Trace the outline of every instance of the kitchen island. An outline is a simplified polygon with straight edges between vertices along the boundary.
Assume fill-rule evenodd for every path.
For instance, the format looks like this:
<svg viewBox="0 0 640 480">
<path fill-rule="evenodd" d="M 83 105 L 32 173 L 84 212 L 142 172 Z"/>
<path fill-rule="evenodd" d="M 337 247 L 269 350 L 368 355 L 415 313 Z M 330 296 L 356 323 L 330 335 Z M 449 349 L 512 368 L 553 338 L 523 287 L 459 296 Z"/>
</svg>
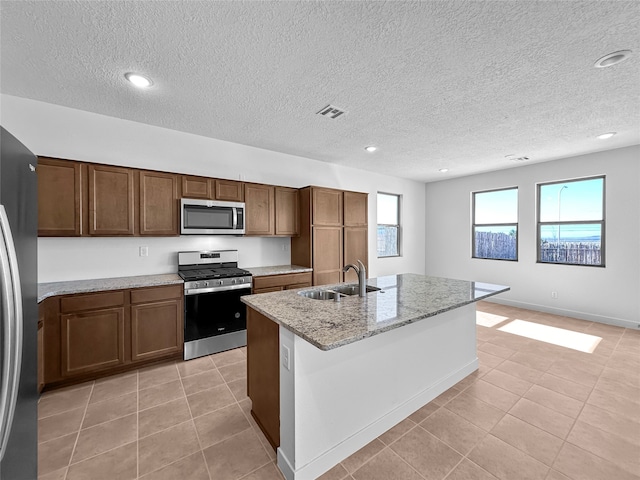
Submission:
<svg viewBox="0 0 640 480">
<path fill-rule="evenodd" d="M 242 297 L 248 308 L 247 328 L 248 348 L 248 394 L 252 401 L 252 414 L 277 452 L 279 467 L 288 480 L 314 479 L 395 425 L 477 369 L 475 310 L 474 302 L 510 290 L 504 286 L 410 274 L 402 274 L 370 279 L 368 285 L 379 288 L 362 298 L 357 295 L 342 297 L 340 302 L 307 298 L 292 290 Z M 305 290 L 326 290 L 336 286 L 328 285 Z"/>
</svg>

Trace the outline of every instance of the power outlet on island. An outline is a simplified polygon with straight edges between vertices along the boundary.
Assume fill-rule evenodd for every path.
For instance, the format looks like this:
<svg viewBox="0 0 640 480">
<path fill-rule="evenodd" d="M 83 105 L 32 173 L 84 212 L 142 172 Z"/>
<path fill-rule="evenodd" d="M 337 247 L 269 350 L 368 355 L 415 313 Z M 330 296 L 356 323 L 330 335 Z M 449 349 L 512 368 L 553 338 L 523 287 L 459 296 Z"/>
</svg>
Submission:
<svg viewBox="0 0 640 480">
<path fill-rule="evenodd" d="M 558 297 L 558 293 L 554 291 L 552 291 L 551 294 L 551 298 L 553 299 L 557 299 Z"/>
<path fill-rule="evenodd" d="M 286 345 L 282 345 L 282 365 L 286 368 L 284 369 L 290 370 L 290 349 Z"/>
</svg>

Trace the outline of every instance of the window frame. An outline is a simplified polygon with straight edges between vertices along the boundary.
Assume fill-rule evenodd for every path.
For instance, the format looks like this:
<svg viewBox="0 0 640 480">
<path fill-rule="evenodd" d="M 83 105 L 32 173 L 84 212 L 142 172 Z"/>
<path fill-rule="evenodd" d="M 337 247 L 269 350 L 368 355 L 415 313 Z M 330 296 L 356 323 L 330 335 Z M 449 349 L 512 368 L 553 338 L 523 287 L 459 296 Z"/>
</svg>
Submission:
<svg viewBox="0 0 640 480">
<path fill-rule="evenodd" d="M 376 195 L 376 213 L 378 206 L 378 195 L 384 195 L 393 196 L 397 198 L 397 216 L 398 224 L 387 224 L 377 223 L 377 217 L 376 220 L 376 252 L 377 258 L 394 258 L 402 256 L 402 247 L 401 240 L 402 236 L 401 231 L 402 231 L 401 224 L 401 211 L 402 195 L 393 193 L 378 191 Z M 397 253 L 393 255 L 379 255 L 377 246 L 378 236 L 378 226 L 391 227 L 396 228 L 397 236 Z"/>
<path fill-rule="evenodd" d="M 471 258 L 481 260 L 490 260 L 514 262 L 519 262 L 519 187 L 517 186 L 504 187 L 486 190 L 476 191 L 471 192 Z M 476 221 L 476 195 L 501 191 L 505 191 L 508 190 L 516 190 L 516 211 L 517 221 L 513 223 L 477 224 Z M 515 227 L 516 235 L 515 259 L 495 258 L 481 257 L 477 256 L 475 239 L 476 227 Z"/>
<path fill-rule="evenodd" d="M 606 212 L 606 174 L 599 175 L 587 176 L 555 181 L 536 183 L 536 263 L 544 265 L 563 265 L 583 267 L 587 267 L 606 268 Z M 568 184 L 583 181 L 597 179 L 602 178 L 602 220 L 557 221 L 549 222 L 540 222 L 541 212 L 540 204 L 541 200 L 540 192 L 543 186 L 562 184 Z M 577 225 L 589 224 L 594 225 L 599 224 L 601 233 L 600 246 L 600 253 L 601 263 L 597 265 L 593 264 L 577 263 L 557 262 L 541 261 L 541 227 L 548 225 L 555 225 L 559 226 L 576 224 Z"/>
</svg>

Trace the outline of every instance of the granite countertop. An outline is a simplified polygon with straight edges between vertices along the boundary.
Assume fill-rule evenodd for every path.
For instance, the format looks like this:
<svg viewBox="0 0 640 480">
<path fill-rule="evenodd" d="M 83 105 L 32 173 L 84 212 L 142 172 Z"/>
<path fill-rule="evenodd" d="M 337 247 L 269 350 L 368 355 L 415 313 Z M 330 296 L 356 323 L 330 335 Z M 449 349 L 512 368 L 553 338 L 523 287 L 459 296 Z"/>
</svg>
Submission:
<svg viewBox="0 0 640 480">
<path fill-rule="evenodd" d="M 51 296 L 81 293 L 115 290 L 156 286 L 176 284 L 182 284 L 183 280 L 176 274 L 159 274 L 155 275 L 151 275 L 109 278 L 56 282 L 38 284 L 38 303 Z"/>
<path fill-rule="evenodd" d="M 411 274 L 402 274 L 369 279 L 367 283 L 383 290 L 368 293 L 365 299 L 357 295 L 344 297 L 338 303 L 331 300 L 315 300 L 297 295 L 299 289 L 245 296 L 241 300 L 250 307 L 322 350 L 329 350 L 451 310 L 509 290 L 507 286 Z M 325 285 L 303 289 L 324 290 L 338 285 Z"/>
<path fill-rule="evenodd" d="M 244 268 L 251 272 L 254 277 L 285 274 L 311 272 L 314 270 L 309 267 L 305 267 L 294 265 L 275 265 L 277 266 L 260 267 L 256 267 Z"/>
</svg>

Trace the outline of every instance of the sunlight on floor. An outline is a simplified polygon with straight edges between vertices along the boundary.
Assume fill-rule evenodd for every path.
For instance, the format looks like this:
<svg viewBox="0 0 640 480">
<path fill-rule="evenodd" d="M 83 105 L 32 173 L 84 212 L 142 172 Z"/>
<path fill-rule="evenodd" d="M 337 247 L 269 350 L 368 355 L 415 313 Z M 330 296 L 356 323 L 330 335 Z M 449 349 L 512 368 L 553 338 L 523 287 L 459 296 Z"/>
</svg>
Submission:
<svg viewBox="0 0 640 480">
<path fill-rule="evenodd" d="M 540 324 L 519 320 L 515 320 L 502 327 L 498 328 L 498 330 L 517 335 L 572 349 L 588 353 L 592 353 L 603 338 L 586 334 Z"/>
<path fill-rule="evenodd" d="M 508 319 L 508 317 L 498 315 L 480 311 L 476 311 L 476 324 L 486 327 L 492 327 Z"/>
</svg>

